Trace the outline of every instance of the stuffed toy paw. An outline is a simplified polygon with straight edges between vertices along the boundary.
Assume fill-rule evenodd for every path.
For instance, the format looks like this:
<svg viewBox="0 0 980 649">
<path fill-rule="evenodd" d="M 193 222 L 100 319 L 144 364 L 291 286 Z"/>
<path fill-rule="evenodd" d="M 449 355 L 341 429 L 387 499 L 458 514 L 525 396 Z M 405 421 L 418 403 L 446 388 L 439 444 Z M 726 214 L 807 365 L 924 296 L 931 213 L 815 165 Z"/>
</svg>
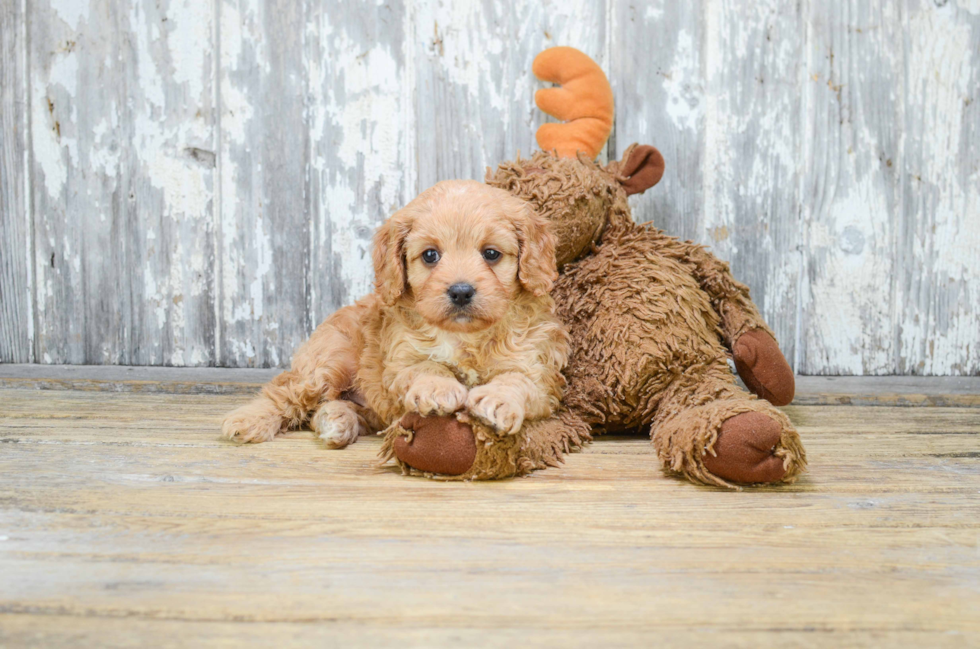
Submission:
<svg viewBox="0 0 980 649">
<path fill-rule="evenodd" d="M 793 399 L 795 392 L 795 380 L 793 372 L 778 346 L 775 338 L 763 329 L 752 329 L 739 336 L 732 346 L 732 353 L 737 372 L 751 392 L 777 406 L 788 405 Z"/>
<path fill-rule="evenodd" d="M 580 448 L 591 439 L 589 426 L 567 411 L 563 410 L 548 418 L 526 422 L 517 434 L 501 434 L 463 412 L 441 417 L 409 414 L 385 431 L 381 455 L 384 461 L 394 458 L 404 474 L 443 480 L 464 480 L 497 479 L 525 475 L 535 470 L 559 465 L 566 453 Z"/>
<path fill-rule="evenodd" d="M 772 483 L 782 480 L 786 472 L 783 460 L 775 451 L 779 447 L 783 427 L 779 422 L 762 413 L 750 411 L 733 416 L 722 423 L 710 453 L 703 457 L 703 465 L 712 474 L 734 483 L 748 484 L 753 483 Z"/>
<path fill-rule="evenodd" d="M 458 476 L 465 474 L 472 467 L 477 455 L 477 448 L 472 427 L 460 421 L 454 416 L 432 416 L 424 417 L 416 413 L 410 413 L 401 418 L 391 437 L 393 454 L 404 465 L 425 473 Z"/>
</svg>

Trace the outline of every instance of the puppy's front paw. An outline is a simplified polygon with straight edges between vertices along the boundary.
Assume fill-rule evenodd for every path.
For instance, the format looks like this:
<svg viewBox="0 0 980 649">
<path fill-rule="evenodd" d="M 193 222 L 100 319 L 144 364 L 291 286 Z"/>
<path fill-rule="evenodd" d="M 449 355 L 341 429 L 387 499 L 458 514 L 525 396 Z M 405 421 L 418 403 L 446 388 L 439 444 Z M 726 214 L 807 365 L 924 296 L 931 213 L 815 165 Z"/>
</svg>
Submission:
<svg viewBox="0 0 980 649">
<path fill-rule="evenodd" d="M 426 416 L 431 414 L 442 415 L 449 415 L 460 409 L 465 405 L 467 397 L 467 389 L 455 379 L 439 376 L 423 376 L 416 379 L 404 397 L 404 404 L 410 412 L 416 412 Z"/>
<path fill-rule="evenodd" d="M 469 393 L 466 405 L 469 412 L 501 433 L 514 434 L 519 431 L 523 423 L 525 415 L 525 408 L 511 391 L 491 383 L 473 388 Z"/>
<path fill-rule="evenodd" d="M 282 420 L 279 415 L 254 404 L 248 404 L 229 413 L 222 422 L 221 429 L 222 437 L 240 443 L 258 443 L 270 441 L 282 430 Z"/>
</svg>

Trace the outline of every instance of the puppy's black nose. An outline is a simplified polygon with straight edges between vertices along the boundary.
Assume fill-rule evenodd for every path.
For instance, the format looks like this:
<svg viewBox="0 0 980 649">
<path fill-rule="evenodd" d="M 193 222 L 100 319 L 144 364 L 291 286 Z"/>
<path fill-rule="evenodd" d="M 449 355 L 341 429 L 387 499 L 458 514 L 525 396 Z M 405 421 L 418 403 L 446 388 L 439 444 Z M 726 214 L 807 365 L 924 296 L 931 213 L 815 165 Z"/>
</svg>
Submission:
<svg viewBox="0 0 980 649">
<path fill-rule="evenodd" d="M 461 282 L 452 285 L 448 288 L 447 293 L 453 304 L 457 307 L 463 307 L 469 304 L 476 292 L 475 288 L 471 284 Z"/>
</svg>

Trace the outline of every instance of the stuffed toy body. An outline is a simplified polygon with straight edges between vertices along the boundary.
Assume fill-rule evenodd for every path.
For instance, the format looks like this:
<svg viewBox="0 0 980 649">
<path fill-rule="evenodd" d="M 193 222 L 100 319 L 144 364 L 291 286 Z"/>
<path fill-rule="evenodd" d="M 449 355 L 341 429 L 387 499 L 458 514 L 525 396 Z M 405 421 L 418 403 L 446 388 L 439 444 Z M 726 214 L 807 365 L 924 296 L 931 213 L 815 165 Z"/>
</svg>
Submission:
<svg viewBox="0 0 980 649">
<path fill-rule="evenodd" d="M 626 197 L 655 185 L 663 174 L 663 158 L 654 147 L 633 145 L 620 160 L 604 167 L 592 161 L 610 133 L 613 96 L 602 71 L 590 58 L 572 48 L 551 48 L 535 59 L 535 75 L 562 86 L 539 91 L 536 100 L 541 108 L 567 122 L 544 125 L 537 135 L 543 150 L 528 158 L 502 164 L 485 181 L 525 200 L 549 220 L 557 239 L 556 253 L 560 274 L 552 294 L 572 340 L 563 409 L 551 418 L 526 424 L 517 435 L 500 435 L 460 412 L 454 417 L 408 416 L 387 431 L 383 455 L 396 458 L 405 473 L 445 479 L 495 479 L 520 475 L 561 462 L 563 454 L 579 447 L 600 432 L 648 430 L 664 468 L 698 483 L 730 487 L 740 484 L 790 482 L 806 467 L 805 451 L 789 419 L 774 406 L 790 403 L 794 392 L 793 374 L 744 286 L 732 278 L 728 266 L 700 245 L 679 240 L 633 221 Z M 740 387 L 729 368 L 729 357 L 753 395 Z"/>
</svg>

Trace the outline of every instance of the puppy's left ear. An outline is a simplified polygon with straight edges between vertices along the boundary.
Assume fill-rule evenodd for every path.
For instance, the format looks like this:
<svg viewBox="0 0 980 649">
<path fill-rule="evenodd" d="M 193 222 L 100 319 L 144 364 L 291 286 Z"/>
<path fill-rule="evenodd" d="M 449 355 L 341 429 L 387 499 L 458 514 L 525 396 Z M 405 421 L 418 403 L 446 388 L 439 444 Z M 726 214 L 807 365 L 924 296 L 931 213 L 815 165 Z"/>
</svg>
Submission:
<svg viewBox="0 0 980 649">
<path fill-rule="evenodd" d="M 520 248 L 518 263 L 518 277 L 523 287 L 536 296 L 546 295 L 551 289 L 558 276 L 555 253 L 556 240 L 546 219 L 541 216 L 527 203 L 516 199 L 521 203 L 515 223 Z"/>
</svg>

